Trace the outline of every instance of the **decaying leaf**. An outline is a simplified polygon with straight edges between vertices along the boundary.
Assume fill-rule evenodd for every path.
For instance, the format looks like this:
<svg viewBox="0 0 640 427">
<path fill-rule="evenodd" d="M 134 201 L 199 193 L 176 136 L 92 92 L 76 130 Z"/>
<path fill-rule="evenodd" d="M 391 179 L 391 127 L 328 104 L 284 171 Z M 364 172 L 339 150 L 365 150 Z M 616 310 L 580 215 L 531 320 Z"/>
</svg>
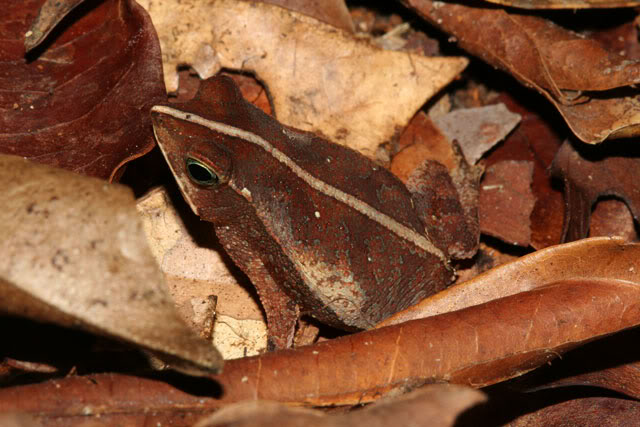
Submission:
<svg viewBox="0 0 640 427">
<path fill-rule="evenodd" d="M 205 415 L 221 406 L 216 404 L 216 399 L 199 395 L 190 394 L 161 380 L 112 373 L 83 376 L 71 376 L 35 384 L 5 388 L 0 388 L 0 414 L 16 412 L 30 414 L 45 425 L 59 425 L 67 427 L 83 427 L 94 425 L 105 426 L 175 425 L 190 426 Z M 219 392 L 214 383 L 207 380 L 212 395 Z"/>
<path fill-rule="evenodd" d="M 310 2 L 307 0 L 264 0 L 265 3 L 269 3 L 283 7 L 312 17 L 318 20 L 334 26 L 343 30 L 350 32 L 354 32 L 354 25 L 344 0 L 325 0 L 321 2 L 315 1 Z"/>
<path fill-rule="evenodd" d="M 560 112 L 575 135 L 586 143 L 598 143 L 609 137 L 625 137 L 637 135 L 640 130 L 640 102 L 637 90 L 629 88 L 640 81 L 640 64 L 614 52 L 609 52 L 598 42 L 564 29 L 545 19 L 492 7 L 485 8 L 454 3 L 435 2 L 430 0 L 403 0 L 427 20 L 454 36 L 465 50 L 510 73 L 525 85 L 534 88 L 550 100 Z M 611 91 L 615 88 L 626 88 L 626 91 Z"/>
<path fill-rule="evenodd" d="M 590 218 L 589 237 L 604 236 L 619 236 L 629 242 L 637 242 L 639 238 L 635 228 L 634 220 L 628 207 L 623 201 L 616 198 L 608 198 L 608 199 L 597 201 Z"/>
<path fill-rule="evenodd" d="M 270 92 L 278 120 L 290 126 L 323 134 L 329 139 L 374 156 L 379 145 L 392 139 L 398 128 L 403 128 L 425 101 L 458 75 L 469 61 L 463 58 L 429 58 L 404 52 L 385 51 L 314 19 L 272 5 L 229 0 L 218 0 L 211 2 L 191 1 L 147 0 L 140 3 L 149 11 L 161 41 L 168 90 L 177 89 L 176 66 L 186 64 L 191 65 L 203 79 L 214 75 L 221 67 L 252 72 L 265 83 Z"/>
<path fill-rule="evenodd" d="M 317 405 L 352 404 L 371 401 L 401 385 L 443 381 L 481 387 L 518 376 L 546 363 L 558 355 L 587 341 L 640 324 L 640 288 L 637 281 L 612 280 L 559 282 L 464 309 L 388 327 L 371 330 L 292 350 L 272 352 L 260 356 L 228 361 L 223 374 L 215 377 L 225 389 L 224 400 L 262 399 Z"/>
<path fill-rule="evenodd" d="M 544 425 L 588 426 L 613 427 L 638 424 L 636 420 L 640 419 L 640 402 L 610 397 L 588 397 L 566 401 L 543 407 L 534 412 L 528 413 L 504 425 L 508 427 L 524 427 Z"/>
<path fill-rule="evenodd" d="M 452 170 L 457 164 L 455 156 L 452 148 L 451 142 L 424 112 L 419 112 L 410 122 L 398 141 L 398 145 L 401 149 L 393 158 L 390 167 L 391 172 L 395 174 L 399 179 L 405 183 L 414 170 L 418 167 L 427 159 L 435 160 L 444 165 L 448 170 Z"/>
<path fill-rule="evenodd" d="M 533 171 L 533 162 L 525 161 L 516 161 L 511 160 L 496 163 L 486 169 L 480 188 L 480 193 L 478 203 L 478 210 L 481 232 L 499 238 L 508 243 L 523 246 L 529 246 L 531 234 L 530 223 L 530 216 L 535 203 L 535 199 L 531 192 L 531 183 Z"/>
<path fill-rule="evenodd" d="M 458 310 L 546 286 L 551 283 L 568 280 L 623 280 L 635 283 L 639 281 L 640 269 L 635 265 L 640 256 L 640 244 L 626 244 L 619 238 L 596 237 L 566 244 L 553 246 L 522 257 L 493 269 L 464 283 L 449 288 L 422 301 L 416 305 L 394 315 L 377 325 L 381 327 Z"/>
<path fill-rule="evenodd" d="M 169 425 L 193 425 L 195 420 L 222 407 L 223 403 L 215 398 L 190 395 L 166 383 L 146 378 L 112 374 L 99 374 L 83 377 L 70 377 L 58 380 L 0 390 L 0 414 L 8 410 L 32 413 L 40 421 L 47 424 L 55 421 L 66 426 L 82 425 L 93 418 L 100 421 L 101 425 L 138 425 L 142 423 Z M 323 426 L 354 425 L 387 426 L 392 422 L 406 419 L 412 423 L 423 421 L 429 426 L 448 426 L 453 424 L 457 416 L 466 409 L 485 400 L 483 393 L 463 386 L 439 384 L 427 386 L 407 394 L 383 399 L 378 403 L 349 414 L 331 415 L 308 409 L 285 407 L 274 402 L 254 401 L 231 406 L 212 415 L 211 419 L 215 422 L 260 410 L 262 416 L 250 419 L 253 425 L 260 425 L 261 419 L 272 420 L 282 413 L 289 415 L 289 420 L 280 420 L 279 425 L 292 421 L 304 426 L 315 420 Z M 199 425 L 211 425 L 208 417 L 201 420 Z M 181 411 L 175 411 L 172 405 L 178 405 Z M 277 425 L 273 422 L 267 425 Z"/>
<path fill-rule="evenodd" d="M 83 329 L 126 340 L 163 355 L 178 369 L 189 372 L 218 371 L 222 360 L 213 346 L 197 337 L 176 314 L 161 273 L 149 250 L 135 209 L 131 191 L 123 187 L 63 170 L 33 163 L 18 157 L 2 155 L 0 161 L 0 233 L 3 237 L 0 241 L 0 304 L 0 310 L 6 313 Z"/>
<path fill-rule="evenodd" d="M 483 154 L 508 135 L 519 122 L 521 118 L 519 114 L 510 112 L 504 104 L 500 103 L 477 108 L 459 109 L 439 116 L 433 119 L 434 123 L 450 141 L 458 141 L 467 161 L 471 164 L 476 164 Z"/>
<path fill-rule="evenodd" d="M 605 388 L 636 399 L 640 398 L 640 372 L 639 349 L 629 344 L 637 341 L 640 337 L 640 329 L 634 328 L 590 343 L 568 353 L 560 360 L 512 383 L 512 387 L 525 392 L 580 386 Z"/>
<path fill-rule="evenodd" d="M 638 191 L 638 186 L 640 182 L 640 152 L 635 141 L 626 141 L 613 146 L 609 145 L 594 147 L 583 146 L 578 149 L 571 143 L 566 141 L 557 153 L 552 166 L 555 175 L 562 178 L 564 182 L 565 214 L 563 229 L 564 240 L 571 241 L 585 237 L 588 233 L 592 206 L 599 196 L 614 195 L 625 201 L 636 220 L 640 220 L 640 195 Z"/>
<path fill-rule="evenodd" d="M 563 199 L 561 191 L 553 186 L 550 177 L 549 168 L 557 151 L 562 144 L 561 136 L 554 130 L 553 124 L 548 115 L 542 116 L 526 108 L 511 97 L 502 93 L 497 99 L 507 105 L 508 109 L 521 115 L 522 120 L 518 127 L 508 136 L 506 140 L 489 153 L 485 159 L 487 167 L 502 161 L 529 161 L 534 165 L 531 189 L 536 200 L 533 211 L 530 216 L 531 222 L 531 246 L 537 249 L 560 243 L 561 237 Z"/>
<path fill-rule="evenodd" d="M 133 0 L 105 1 L 98 5 L 78 7 L 69 18 L 70 23 L 46 45 L 25 56 L 23 39 L 43 0 L 30 0 L 25 2 L 9 2 L 5 6 L 1 25 L 0 85 L 3 89 L 3 112 L 0 116 L 0 152 L 24 157 L 84 174 L 103 178 L 116 179 L 123 164 L 148 152 L 154 144 L 150 129 L 149 108 L 165 98 L 162 77 L 160 49 L 148 15 Z M 54 25 L 56 21 L 40 16 L 26 41 L 45 36 L 51 29 L 37 29 L 38 24 Z"/>
<path fill-rule="evenodd" d="M 275 402 L 261 401 L 244 402 L 228 406 L 214 414 L 198 422 L 194 427 L 206 427 L 225 426 L 234 427 L 267 426 L 296 427 L 300 426 L 319 427 L 347 427 L 357 425 L 365 425 L 369 427 L 386 427 L 390 425 L 425 427 L 445 427 L 454 425 L 457 415 L 466 409 L 485 400 L 482 393 L 467 387 L 439 384 L 428 386 L 398 397 L 383 399 L 363 409 L 345 414 L 329 415 L 321 411 L 302 408 L 289 407 Z"/>
<path fill-rule="evenodd" d="M 640 3 L 636 0 L 487 0 L 487 1 L 503 5 L 528 9 L 572 9 L 595 8 L 606 8 L 629 7 L 633 7 Z"/>
<path fill-rule="evenodd" d="M 260 306 L 249 291 L 252 285 L 244 286 L 237 282 L 238 272 L 230 263 L 215 237 L 213 229 L 209 223 L 199 221 L 188 211 L 177 212 L 165 190 L 158 188 L 149 193 L 138 201 L 137 205 L 152 252 L 165 276 L 169 290 L 183 318 L 198 330 L 203 330 L 213 318 L 210 313 L 198 318 L 198 307 L 206 306 L 209 296 L 214 295 L 217 299 L 215 319 L 213 326 L 213 342 L 225 359 L 229 359 L 257 354 L 266 348 L 266 325 Z M 182 217 L 196 220 L 186 226 Z"/>
<path fill-rule="evenodd" d="M 502 4 L 506 6 L 520 7 L 524 9 L 580 9 L 595 8 L 631 7 L 639 5 L 637 0 L 486 0 L 492 3 Z"/>
</svg>

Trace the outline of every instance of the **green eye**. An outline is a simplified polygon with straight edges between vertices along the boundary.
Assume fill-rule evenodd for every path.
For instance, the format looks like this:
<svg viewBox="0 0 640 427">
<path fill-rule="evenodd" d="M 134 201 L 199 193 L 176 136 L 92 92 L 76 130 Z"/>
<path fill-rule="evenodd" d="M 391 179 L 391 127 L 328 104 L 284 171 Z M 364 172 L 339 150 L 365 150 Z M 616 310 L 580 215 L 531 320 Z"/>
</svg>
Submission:
<svg viewBox="0 0 640 427">
<path fill-rule="evenodd" d="M 203 186 L 212 186 L 218 184 L 220 180 L 219 176 L 208 166 L 197 160 L 192 158 L 187 158 L 186 163 L 186 167 L 190 178 L 196 183 Z"/>
</svg>

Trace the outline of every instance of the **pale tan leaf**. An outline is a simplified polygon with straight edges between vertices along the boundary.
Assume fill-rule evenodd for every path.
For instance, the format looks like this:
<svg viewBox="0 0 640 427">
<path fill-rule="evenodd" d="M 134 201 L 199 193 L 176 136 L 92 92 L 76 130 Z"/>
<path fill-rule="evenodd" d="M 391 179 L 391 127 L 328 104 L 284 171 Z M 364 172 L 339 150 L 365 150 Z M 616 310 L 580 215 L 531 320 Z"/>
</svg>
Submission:
<svg viewBox="0 0 640 427">
<path fill-rule="evenodd" d="M 203 79 L 214 75 L 221 67 L 254 72 L 267 86 L 271 94 L 277 118 L 286 125 L 322 134 L 332 140 L 373 156 L 380 144 L 391 139 L 399 128 L 404 127 L 415 113 L 427 100 L 458 75 L 469 62 L 464 58 L 431 58 L 404 52 L 386 51 L 312 18 L 268 4 L 228 0 L 205 2 L 194 0 L 145 0 L 140 3 L 147 9 L 158 32 L 163 52 L 165 76 L 168 91 L 177 89 L 177 66 L 186 64 L 192 66 Z"/>
<path fill-rule="evenodd" d="M 161 354 L 179 369 L 191 372 L 219 371 L 222 359 L 213 346 L 197 337 L 177 316 L 163 278 L 148 248 L 141 224 L 137 216 L 131 191 L 125 187 L 86 177 L 63 170 L 33 163 L 19 157 L 2 155 L 0 161 L 0 233 L 3 237 L 0 242 L 0 310 L 8 313 L 79 328 L 126 340 Z"/>
<path fill-rule="evenodd" d="M 198 318 L 198 307 L 206 303 L 208 297 L 212 295 L 217 298 L 213 328 L 213 342 L 225 359 L 230 359 L 258 354 L 266 349 L 266 325 L 260 306 L 248 290 L 251 285 L 238 283 L 238 270 L 234 271 L 214 236 L 213 228 L 209 223 L 200 221 L 189 211 L 178 212 L 172 203 L 171 199 L 163 188 L 156 188 L 140 199 L 137 204 L 137 208 L 142 218 L 143 226 L 151 247 L 153 254 L 165 275 L 169 290 L 182 317 L 197 330 L 203 331 L 212 318 Z M 183 217 L 196 220 L 189 227 L 185 226 Z"/>
</svg>

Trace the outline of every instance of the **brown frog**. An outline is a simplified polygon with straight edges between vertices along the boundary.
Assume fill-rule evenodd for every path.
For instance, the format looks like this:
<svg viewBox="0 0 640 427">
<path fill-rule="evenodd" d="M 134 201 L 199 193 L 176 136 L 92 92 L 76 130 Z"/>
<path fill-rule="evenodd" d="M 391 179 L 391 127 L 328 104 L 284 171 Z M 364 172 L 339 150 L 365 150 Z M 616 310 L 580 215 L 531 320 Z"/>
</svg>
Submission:
<svg viewBox="0 0 640 427">
<path fill-rule="evenodd" d="M 204 82 L 196 98 L 184 104 L 159 105 L 152 108 L 153 125 L 156 138 L 186 201 L 201 219 L 212 222 L 220 242 L 236 264 L 245 272 L 255 286 L 267 317 L 269 348 L 286 348 L 292 345 L 296 322 L 301 314 L 309 314 L 324 323 L 347 330 L 365 329 L 447 286 L 454 276 L 448 253 L 453 242 L 447 230 L 458 232 L 470 223 L 466 218 L 457 219 L 460 206 L 451 179 L 436 166 L 423 175 L 436 175 L 446 195 L 435 201 L 415 196 L 391 173 L 355 151 L 327 141 L 315 135 L 285 126 L 244 100 L 232 80 L 225 77 L 216 77 Z M 472 247 L 477 244 L 477 234 L 470 239 Z M 415 188 L 425 185 L 424 181 L 416 180 Z"/>
</svg>

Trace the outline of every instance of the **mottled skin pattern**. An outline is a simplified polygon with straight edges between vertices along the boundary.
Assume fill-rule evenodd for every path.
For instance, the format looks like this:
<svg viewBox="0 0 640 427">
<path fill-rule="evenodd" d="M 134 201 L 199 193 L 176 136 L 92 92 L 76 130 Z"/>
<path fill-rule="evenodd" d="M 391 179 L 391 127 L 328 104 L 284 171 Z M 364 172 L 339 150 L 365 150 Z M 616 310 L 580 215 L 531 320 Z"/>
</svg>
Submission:
<svg viewBox="0 0 640 427">
<path fill-rule="evenodd" d="M 196 214 L 214 224 L 216 234 L 233 260 L 248 276 L 256 287 L 267 316 L 270 348 L 291 347 L 297 317 L 301 312 L 310 314 L 322 322 L 348 330 L 364 329 L 444 288 L 453 278 L 451 269 L 443 259 L 398 236 L 395 232 L 321 191 L 313 189 L 289 168 L 255 143 L 155 111 L 152 115 L 157 140 L 187 200 Z M 424 235 L 424 226 L 415 211 L 410 192 L 392 174 L 358 153 L 310 134 L 285 127 L 244 100 L 230 78 L 218 77 L 204 82 L 196 99 L 184 104 L 172 104 L 175 109 L 248 131 L 266 140 L 313 176 L 359 199 L 417 233 Z M 185 159 L 196 158 L 211 167 L 222 179 L 222 183 L 211 187 L 196 185 L 186 173 Z"/>
</svg>

